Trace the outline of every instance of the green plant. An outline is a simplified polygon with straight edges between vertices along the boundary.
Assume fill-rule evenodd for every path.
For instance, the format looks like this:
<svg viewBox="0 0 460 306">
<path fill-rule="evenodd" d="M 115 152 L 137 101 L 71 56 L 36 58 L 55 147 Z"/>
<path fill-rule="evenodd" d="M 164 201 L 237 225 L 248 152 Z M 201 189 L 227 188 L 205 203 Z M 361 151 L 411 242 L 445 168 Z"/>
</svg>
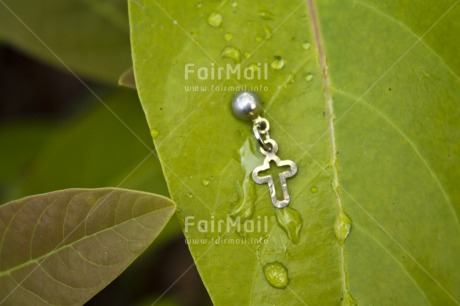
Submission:
<svg viewBox="0 0 460 306">
<path fill-rule="evenodd" d="M 177 205 L 176 213 L 205 286 L 216 305 L 327 305 L 341 304 L 460 305 L 460 269 L 456 263 L 460 252 L 460 196 L 458 187 L 460 158 L 460 70 L 458 33 L 460 29 L 460 1 L 294 1 L 162 1 L 132 0 L 129 4 L 131 47 L 135 79 L 127 72 L 121 82 L 137 89 L 156 150 L 147 145 L 148 152 L 158 155 L 171 198 Z M 262 161 L 249 127 L 232 116 L 229 106 L 234 91 L 244 87 L 259 91 L 264 101 L 265 114 L 273 124 L 273 137 L 279 142 L 282 154 L 298 163 L 299 173 L 289 183 L 292 201 L 288 209 L 275 209 L 271 204 L 265 187 L 254 185 L 249 175 Z M 94 150 L 86 155 L 88 173 L 82 181 L 92 188 L 111 183 L 108 177 L 99 178 L 90 170 L 102 165 L 120 167 L 121 178 L 137 162 L 127 156 L 119 160 L 107 161 Z M 48 49 L 63 50 L 57 59 L 76 71 L 105 80 L 113 80 L 108 71 L 119 76 L 126 67 L 102 66 L 92 70 L 57 45 Z M 108 2 L 102 5 L 83 0 L 86 9 L 97 13 L 88 15 L 107 26 L 120 27 L 124 8 Z M 149 181 L 157 181 L 158 193 L 166 193 L 159 165 L 153 160 L 148 166 L 144 165 L 129 187 L 135 189 Z M 29 43 L 26 30 L 0 35 L 5 40 L 48 59 L 50 53 L 35 51 L 37 42 Z M 17 2 L 0 0 L 3 5 L 0 22 L 20 27 L 14 17 L 24 11 Z M 3 224 L 12 219 L 10 209 L 60 194 L 51 193 L 9 203 L 0 208 Z M 210 227 L 236 221 L 261 223 L 259 230 L 218 230 Z M 41 157 L 43 178 L 56 178 L 59 168 L 52 170 L 56 156 L 45 151 Z M 162 215 L 153 213 L 152 221 L 161 220 L 160 231 L 174 204 L 163 197 L 141 194 L 167 208 Z M 0 284 L 9 280 L 8 260 L 0 243 L 1 261 Z M 240 65 L 249 75 L 218 77 L 219 71 Z M 97 120 L 88 120 L 86 127 L 75 131 L 78 135 L 89 135 L 100 127 Z M 97 31 L 88 31 L 84 41 L 99 41 L 105 37 Z M 24 16 L 22 27 L 38 19 L 33 11 Z M 111 189 L 110 193 L 136 197 L 136 192 Z M 36 36 L 48 35 L 50 26 L 41 28 L 37 23 Z M 119 111 L 103 102 L 115 116 L 129 112 L 129 107 Z M 68 146 L 65 132 L 55 146 Z M 156 231 L 138 250 L 142 250 L 156 236 Z M 0 293 L 5 297 L 14 285 L 8 285 Z M 74 193 L 93 194 L 88 191 L 69 190 L 63 194 Z M 117 96 L 121 108 L 128 96 Z M 143 135 L 149 130 L 140 128 L 132 134 Z M 89 49 L 95 63 L 107 53 L 94 56 Z M 19 281 L 32 282 L 33 278 L 22 276 Z M 108 283 L 121 269 L 104 279 Z M 116 222 L 107 222 L 106 229 L 115 227 Z M 134 121 L 123 126 L 131 131 Z M 18 299 L 25 295 L 20 291 L 15 292 Z M 134 149 L 125 152 L 139 156 Z M 141 227 L 135 234 L 146 234 Z M 54 7 L 54 1 L 48 0 L 47 5 Z M 109 191 L 94 189 L 97 194 Z M 103 246 L 117 248 L 116 243 Z M 79 301 L 90 298 L 86 293 Z"/>
</svg>

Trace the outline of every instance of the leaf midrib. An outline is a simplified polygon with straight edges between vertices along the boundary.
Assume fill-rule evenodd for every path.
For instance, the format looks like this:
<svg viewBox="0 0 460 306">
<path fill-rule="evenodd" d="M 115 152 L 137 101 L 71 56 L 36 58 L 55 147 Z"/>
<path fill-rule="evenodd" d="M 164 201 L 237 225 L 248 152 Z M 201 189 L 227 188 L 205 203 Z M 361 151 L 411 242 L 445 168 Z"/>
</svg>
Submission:
<svg viewBox="0 0 460 306">
<path fill-rule="evenodd" d="M 328 124 L 328 128 L 330 140 L 330 161 L 332 172 L 332 186 L 336 199 L 336 218 L 339 219 L 343 208 L 339 191 L 339 182 L 337 162 L 337 158 L 336 154 L 337 150 L 334 125 L 334 110 L 333 106 L 331 82 L 328 72 L 326 57 L 322 40 L 322 36 L 320 31 L 320 27 L 317 16 L 317 11 L 313 0 L 307 0 L 307 7 L 310 18 L 310 25 L 319 58 L 320 66 L 323 79 L 323 85 L 326 110 L 326 119 Z M 343 243 L 339 243 L 340 263 L 341 267 L 340 268 L 342 276 L 342 303 L 345 303 L 349 294 L 348 291 L 348 282 L 346 273 L 344 251 Z"/>
<path fill-rule="evenodd" d="M 153 213 L 157 213 L 163 210 L 173 208 L 170 206 L 166 206 L 159 209 L 156 209 L 147 213 L 138 216 L 133 218 L 128 219 L 111 227 L 95 232 L 89 235 L 84 236 L 67 244 L 63 245 L 40 256 L 36 258 L 32 258 L 20 264 L 9 269 L 4 271 L 0 271 L 0 278 L 10 274 L 15 271 L 28 266 L 32 264 L 40 264 L 41 260 L 46 260 L 48 257 L 58 253 L 63 250 L 70 247 L 73 248 L 73 246 L 77 244 L 90 238 L 95 237 L 101 233 L 108 231 L 113 231 L 117 228 L 122 226 L 130 222 L 136 222 L 140 226 L 148 229 L 137 222 L 136 220 L 140 218 L 148 215 Z M 114 233 L 118 234 L 117 232 Z"/>
</svg>

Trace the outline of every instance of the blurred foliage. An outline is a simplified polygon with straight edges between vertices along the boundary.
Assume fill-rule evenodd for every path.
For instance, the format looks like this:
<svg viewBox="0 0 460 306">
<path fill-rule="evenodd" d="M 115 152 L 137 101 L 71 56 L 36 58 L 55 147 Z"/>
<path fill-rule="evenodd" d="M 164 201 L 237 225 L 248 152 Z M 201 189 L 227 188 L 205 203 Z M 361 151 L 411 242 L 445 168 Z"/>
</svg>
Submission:
<svg viewBox="0 0 460 306">
<path fill-rule="evenodd" d="M 3 161 L 9 161 L 0 169 L 0 180 L 6 189 L 3 201 L 24 196 L 79 186 L 90 188 L 112 186 L 134 189 L 165 195 L 169 195 L 150 137 L 143 113 L 135 93 L 127 90 L 120 90 L 103 100 L 106 106 L 99 104 L 71 121 L 58 125 L 26 123 L 22 124 L 14 123 L 0 128 L 2 149 L 0 156 Z M 8 181 L 17 173 L 25 174 L 19 179 Z"/>
<path fill-rule="evenodd" d="M 80 75 L 112 84 L 116 84 L 120 75 L 131 66 L 129 42 L 129 31 L 126 0 L 68 0 L 64 1 L 52 0 L 33 1 L 29 0 L 3 0 L 0 4 L 0 40 L 16 47 L 44 61 L 62 69 L 66 65 Z"/>
<path fill-rule="evenodd" d="M 112 186 L 141 190 L 164 195 L 168 195 L 166 186 L 159 163 L 156 157 L 144 116 L 135 92 L 125 90 L 121 90 L 104 100 L 105 106 L 101 104 L 71 124 L 61 128 L 37 157 L 24 188 L 26 194 L 33 194 L 76 186 L 93 188 L 97 187 Z"/>
<path fill-rule="evenodd" d="M 0 169 L 0 202 L 2 203 L 17 198 L 17 195 L 23 193 L 21 190 L 17 190 L 23 179 L 23 173 L 27 172 L 27 168 L 33 159 L 43 147 L 48 138 L 53 134 L 53 125 L 41 122 L 24 122 L 20 123 L 16 122 L 11 124 L 0 126 L 0 145 L 1 143 L 0 158 L 2 161 Z"/>
</svg>

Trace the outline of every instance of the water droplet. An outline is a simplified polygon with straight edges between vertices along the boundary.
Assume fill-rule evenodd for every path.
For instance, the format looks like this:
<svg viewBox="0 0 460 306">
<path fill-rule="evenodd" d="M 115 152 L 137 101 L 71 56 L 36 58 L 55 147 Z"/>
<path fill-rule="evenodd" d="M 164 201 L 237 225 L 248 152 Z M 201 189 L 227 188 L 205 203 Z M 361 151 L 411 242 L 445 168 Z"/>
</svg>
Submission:
<svg viewBox="0 0 460 306">
<path fill-rule="evenodd" d="M 302 47 L 306 50 L 310 49 L 311 45 L 310 43 L 306 42 L 302 44 Z"/>
<path fill-rule="evenodd" d="M 296 209 L 289 207 L 282 209 L 275 209 L 276 220 L 279 227 L 285 232 L 292 243 L 297 244 L 300 242 L 300 235 L 301 229 L 303 225 L 303 221 L 300 213 Z"/>
<path fill-rule="evenodd" d="M 256 153 L 256 149 L 253 144 L 248 138 L 241 147 L 238 152 L 239 154 L 241 166 L 243 170 L 248 177 L 252 177 L 252 172 L 254 168 L 260 165 L 261 161 L 258 153 Z"/>
<path fill-rule="evenodd" d="M 309 82 L 312 81 L 313 77 L 313 75 L 311 74 L 307 74 L 305 78 L 305 80 Z"/>
<path fill-rule="evenodd" d="M 270 12 L 265 10 L 261 10 L 258 12 L 258 16 L 263 19 L 268 20 L 274 20 L 275 17 L 273 13 Z"/>
<path fill-rule="evenodd" d="M 255 41 L 259 43 L 263 41 L 263 38 L 258 36 L 255 38 Z"/>
<path fill-rule="evenodd" d="M 259 71 L 261 67 L 260 68 L 260 64 L 258 64 L 252 63 L 254 64 L 250 64 L 248 67 L 254 71 Z"/>
<path fill-rule="evenodd" d="M 229 58 L 235 60 L 236 62 L 240 62 L 241 54 L 241 52 L 237 49 L 233 47 L 227 47 L 222 50 L 221 55 L 222 58 Z"/>
<path fill-rule="evenodd" d="M 348 236 L 351 230 L 352 222 L 351 220 L 342 209 L 341 209 L 335 221 L 334 228 L 335 234 L 340 243 L 343 244 L 343 243 Z"/>
<path fill-rule="evenodd" d="M 203 187 L 204 186 L 208 186 L 210 182 L 209 179 L 203 179 L 202 182 Z"/>
<path fill-rule="evenodd" d="M 244 172 L 244 177 L 242 185 L 238 185 L 238 195 L 239 197 L 238 202 L 231 210 L 230 215 L 233 219 L 239 217 L 244 220 L 250 219 L 252 217 L 255 207 L 255 202 L 257 198 L 256 193 L 256 188 L 251 176 L 252 171 L 260 162 L 249 140 L 246 140 L 242 147 L 240 148 L 239 153 L 241 166 Z"/>
<path fill-rule="evenodd" d="M 284 59 L 280 56 L 274 56 L 274 60 L 271 64 L 271 67 L 274 69 L 279 70 L 283 68 L 285 64 L 285 63 Z"/>
<path fill-rule="evenodd" d="M 352 296 L 349 292 L 347 292 L 345 298 L 345 305 L 348 306 L 357 306 L 358 304 L 357 302 Z"/>
<path fill-rule="evenodd" d="M 235 1 L 233 2 L 232 3 L 232 7 L 237 7 L 238 3 Z"/>
<path fill-rule="evenodd" d="M 272 29 L 271 31 L 270 27 L 266 26 L 265 28 L 264 26 L 265 39 L 267 40 L 271 38 L 272 34 Z"/>
<path fill-rule="evenodd" d="M 202 8 L 202 3 L 197 3 L 196 7 L 198 8 Z"/>
<path fill-rule="evenodd" d="M 246 58 L 250 58 L 252 54 L 249 52 L 244 52 L 245 59 Z"/>
<path fill-rule="evenodd" d="M 173 20 L 173 24 L 176 25 L 178 24 L 177 20 Z"/>
<path fill-rule="evenodd" d="M 317 193 L 318 192 L 318 188 L 316 186 L 312 186 L 310 190 L 311 190 L 312 193 Z"/>
<path fill-rule="evenodd" d="M 266 279 L 271 286 L 278 289 L 285 289 L 287 286 L 289 282 L 288 271 L 285 266 L 278 262 L 267 263 L 263 268 L 263 271 Z"/>
<path fill-rule="evenodd" d="M 222 23 L 223 20 L 222 15 L 216 12 L 212 12 L 209 16 L 207 20 L 209 25 L 213 26 L 214 27 L 219 27 Z"/>
<path fill-rule="evenodd" d="M 237 204 L 233 208 L 229 214 L 233 219 L 240 218 L 243 220 L 246 220 L 251 218 L 254 212 L 255 207 L 256 193 L 255 183 L 247 176 L 245 176 L 242 186 L 238 185 L 237 187 L 238 193 L 238 197 L 239 199 Z"/>
<path fill-rule="evenodd" d="M 152 138 L 154 139 L 158 137 L 159 135 L 159 131 L 156 129 L 152 128 L 151 130 L 150 128 L 150 133 Z"/>
<path fill-rule="evenodd" d="M 228 41 L 232 40 L 233 36 L 231 33 L 226 33 L 224 36 L 225 40 Z"/>
<path fill-rule="evenodd" d="M 193 198 L 193 195 L 190 191 L 187 195 L 188 198 Z"/>
</svg>

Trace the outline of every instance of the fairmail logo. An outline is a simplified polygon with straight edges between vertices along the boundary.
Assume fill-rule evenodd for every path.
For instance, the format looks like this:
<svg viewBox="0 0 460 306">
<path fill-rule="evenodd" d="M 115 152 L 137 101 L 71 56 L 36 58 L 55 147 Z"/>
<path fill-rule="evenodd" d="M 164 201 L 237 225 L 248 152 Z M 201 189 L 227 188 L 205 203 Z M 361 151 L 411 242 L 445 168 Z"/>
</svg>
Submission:
<svg viewBox="0 0 460 306">
<path fill-rule="evenodd" d="M 185 80 L 189 80 L 193 78 L 200 80 L 228 80 L 232 79 L 241 80 L 268 80 L 269 63 L 256 63 L 243 68 L 241 64 L 231 65 L 233 64 L 227 64 L 224 66 L 216 66 L 213 62 L 208 66 L 202 66 L 198 67 L 193 63 L 187 63 L 184 67 L 184 76 Z"/>
</svg>

